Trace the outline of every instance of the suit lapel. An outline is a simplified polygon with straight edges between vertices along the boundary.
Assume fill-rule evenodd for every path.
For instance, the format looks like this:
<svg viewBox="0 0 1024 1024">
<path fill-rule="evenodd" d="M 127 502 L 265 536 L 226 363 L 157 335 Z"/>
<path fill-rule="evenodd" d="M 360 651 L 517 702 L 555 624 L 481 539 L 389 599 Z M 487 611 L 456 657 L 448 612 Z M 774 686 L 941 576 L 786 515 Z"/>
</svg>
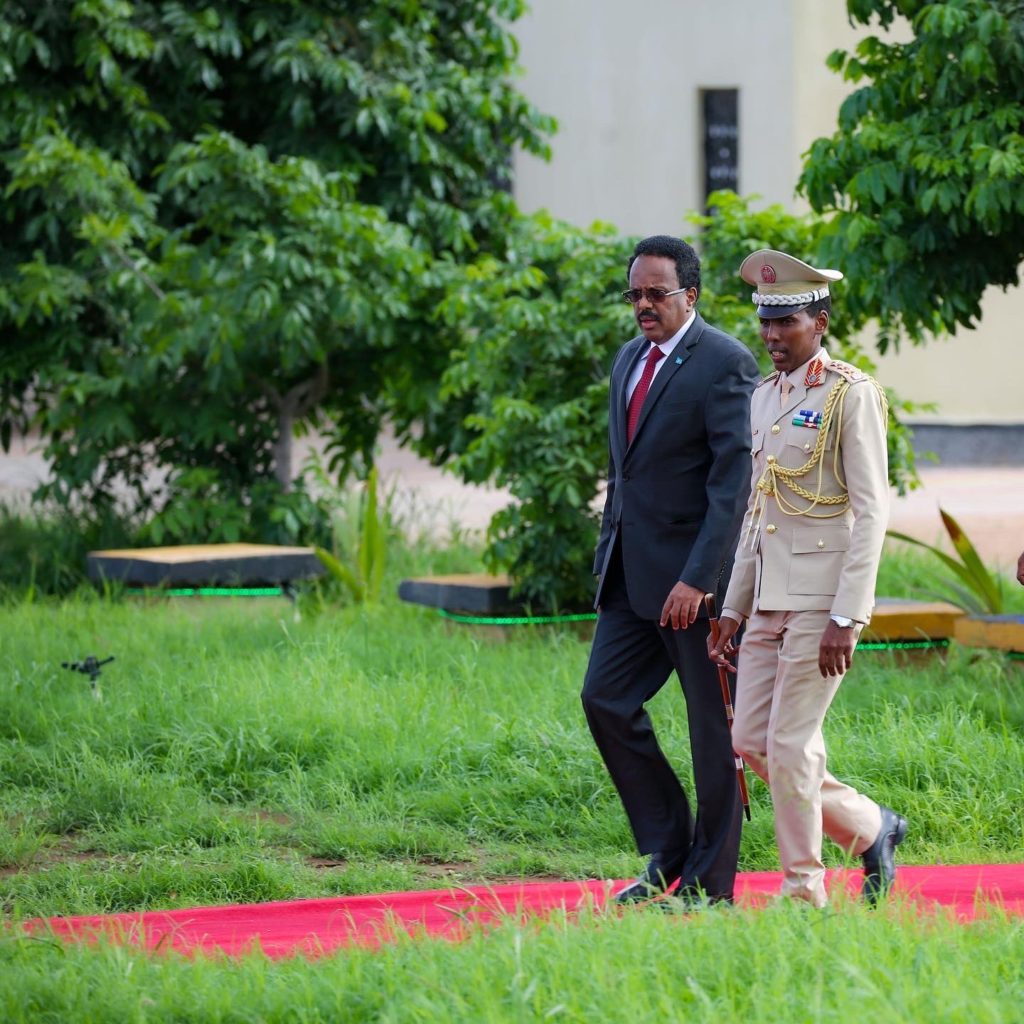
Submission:
<svg viewBox="0 0 1024 1024">
<path fill-rule="evenodd" d="M 629 379 L 638 361 L 643 353 L 647 351 L 649 344 L 643 336 L 634 340 L 635 349 L 623 362 L 624 368 L 619 376 L 611 382 L 614 400 L 613 404 L 614 416 L 613 429 L 619 452 L 625 452 L 628 446 L 627 439 L 627 421 L 626 390 Z"/>
</svg>

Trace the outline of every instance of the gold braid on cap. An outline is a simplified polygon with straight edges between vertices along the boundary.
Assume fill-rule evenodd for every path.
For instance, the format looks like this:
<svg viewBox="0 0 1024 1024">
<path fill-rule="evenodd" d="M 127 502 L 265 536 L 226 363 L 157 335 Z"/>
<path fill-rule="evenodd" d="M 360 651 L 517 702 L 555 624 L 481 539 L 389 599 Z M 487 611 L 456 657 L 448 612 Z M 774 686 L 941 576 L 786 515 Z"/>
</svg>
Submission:
<svg viewBox="0 0 1024 1024">
<path fill-rule="evenodd" d="M 784 306 L 813 303 L 818 301 L 830 294 L 828 286 L 804 292 L 790 294 L 776 293 L 754 292 L 751 297 L 754 304 L 774 306 Z"/>
<path fill-rule="evenodd" d="M 833 386 L 827 397 L 815 447 L 808 461 L 798 468 L 784 467 L 773 459 L 768 461 L 755 489 L 755 498 L 746 538 L 752 547 L 754 537 L 759 535 L 768 497 L 774 497 L 780 511 L 786 515 L 825 519 L 843 515 L 849 502 L 849 492 L 840 468 L 839 461 L 843 406 L 846 394 L 852 383 L 843 376 Z M 842 490 L 839 495 L 822 495 L 823 457 L 828 433 L 834 418 L 836 423 L 832 471 Z M 872 377 L 866 377 L 874 386 L 880 398 L 884 424 L 888 422 L 888 401 L 884 390 Z M 796 481 L 812 472 L 817 467 L 817 491 L 811 492 Z M 805 507 L 799 507 L 779 489 L 783 488 L 810 504 Z M 819 506 L 843 506 L 832 511 L 813 512 Z"/>
</svg>

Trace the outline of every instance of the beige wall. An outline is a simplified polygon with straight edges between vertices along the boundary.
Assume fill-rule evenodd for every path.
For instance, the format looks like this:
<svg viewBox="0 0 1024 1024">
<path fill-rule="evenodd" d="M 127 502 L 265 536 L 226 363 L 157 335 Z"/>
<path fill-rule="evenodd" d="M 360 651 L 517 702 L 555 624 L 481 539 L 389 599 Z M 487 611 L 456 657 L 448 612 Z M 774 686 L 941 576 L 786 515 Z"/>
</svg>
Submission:
<svg viewBox="0 0 1024 1024">
<path fill-rule="evenodd" d="M 666 231 L 693 236 L 684 214 L 702 204 L 700 89 L 739 88 L 739 190 L 799 210 L 807 207 L 793 196 L 803 154 L 815 138 L 834 132 L 838 108 L 850 85 L 824 67 L 831 50 L 854 46 L 857 35 L 848 23 L 842 0 L 534 0 L 532 11 L 513 27 L 521 45 L 522 90 L 534 103 L 560 121 L 550 164 L 520 153 L 515 156 L 515 193 L 524 210 L 543 208 L 580 225 L 607 220 L 625 233 L 646 234 Z M 1024 423 L 1024 405 L 1016 372 L 1018 323 L 1024 320 L 1024 290 L 992 291 L 986 294 L 980 329 L 879 359 L 879 378 L 913 401 L 939 403 L 939 412 L 920 419 L 956 423 Z"/>
<path fill-rule="evenodd" d="M 844 0 L 791 0 L 796 55 L 792 99 L 794 114 L 794 131 L 791 141 L 791 179 L 794 185 L 802 170 L 802 157 L 816 138 L 833 135 L 837 125 L 838 108 L 850 90 L 850 84 L 827 67 L 825 62 L 829 54 L 836 49 L 853 50 L 862 34 L 849 25 Z M 808 209 L 805 202 L 799 208 Z"/>
<path fill-rule="evenodd" d="M 1024 390 L 1021 385 L 1021 368 L 1024 364 L 1020 351 L 1021 324 L 1024 319 L 1024 292 L 1020 287 L 1004 292 L 998 288 L 988 288 L 982 303 L 983 318 L 978 330 L 962 330 L 952 337 L 934 340 L 923 346 L 902 346 L 899 353 L 878 358 L 878 378 L 906 398 L 923 403 L 936 403 L 937 411 L 912 415 L 910 422 L 964 424 L 1024 424 Z"/>
<path fill-rule="evenodd" d="M 776 150 L 775 138 L 792 136 L 792 104 L 776 100 L 791 94 L 792 34 L 786 14 L 789 0 L 717 0 L 713 3 L 694 0 L 533 0 L 533 11 L 515 24 L 525 76 L 520 84 L 525 94 L 560 121 L 550 165 L 520 153 L 515 161 L 516 197 L 526 211 L 543 208 L 583 226 L 595 220 L 609 221 L 627 233 L 687 232 L 684 214 L 701 206 L 700 88 L 740 88 L 740 188 L 745 191 L 754 187 L 772 201 L 789 201 L 793 182 L 791 161 L 782 164 L 761 159 L 764 153 Z M 758 11 L 759 31 L 749 31 L 750 13 Z M 765 54 L 771 54 L 771 70 L 765 65 Z"/>
</svg>

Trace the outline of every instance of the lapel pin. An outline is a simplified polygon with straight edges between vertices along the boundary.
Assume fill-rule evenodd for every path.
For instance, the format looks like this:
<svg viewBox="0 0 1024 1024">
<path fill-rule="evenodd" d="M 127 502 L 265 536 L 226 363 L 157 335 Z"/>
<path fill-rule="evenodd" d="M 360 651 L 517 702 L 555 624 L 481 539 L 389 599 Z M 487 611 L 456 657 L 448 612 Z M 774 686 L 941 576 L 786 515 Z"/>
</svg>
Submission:
<svg viewBox="0 0 1024 1024">
<path fill-rule="evenodd" d="M 677 356 L 675 360 L 676 365 L 681 365 L 683 361 L 681 357 Z"/>
</svg>

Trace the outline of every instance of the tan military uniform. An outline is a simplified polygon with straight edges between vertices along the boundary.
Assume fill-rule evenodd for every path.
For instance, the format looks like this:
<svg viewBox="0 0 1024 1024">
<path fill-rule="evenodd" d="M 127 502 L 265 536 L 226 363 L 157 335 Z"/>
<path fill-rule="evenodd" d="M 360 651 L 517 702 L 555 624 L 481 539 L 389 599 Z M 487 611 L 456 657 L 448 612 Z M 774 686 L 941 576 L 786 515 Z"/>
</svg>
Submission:
<svg viewBox="0 0 1024 1024">
<path fill-rule="evenodd" d="M 819 645 L 831 613 L 867 623 L 873 605 L 875 583 L 888 515 L 888 491 L 885 398 L 874 381 L 856 368 L 830 359 L 823 348 L 814 359 L 787 375 L 793 389 L 783 405 L 778 372 L 769 376 L 756 388 L 751 405 L 753 471 L 752 488 L 723 614 L 749 617 L 739 656 L 733 746 L 771 788 L 780 856 L 785 876 L 782 892 L 822 906 L 826 901 L 821 853 L 822 831 L 853 855 L 869 847 L 882 827 L 879 805 L 829 774 L 821 725 L 842 677 L 822 678 L 818 667 Z M 812 385 L 803 383 L 810 366 Z"/>
</svg>

